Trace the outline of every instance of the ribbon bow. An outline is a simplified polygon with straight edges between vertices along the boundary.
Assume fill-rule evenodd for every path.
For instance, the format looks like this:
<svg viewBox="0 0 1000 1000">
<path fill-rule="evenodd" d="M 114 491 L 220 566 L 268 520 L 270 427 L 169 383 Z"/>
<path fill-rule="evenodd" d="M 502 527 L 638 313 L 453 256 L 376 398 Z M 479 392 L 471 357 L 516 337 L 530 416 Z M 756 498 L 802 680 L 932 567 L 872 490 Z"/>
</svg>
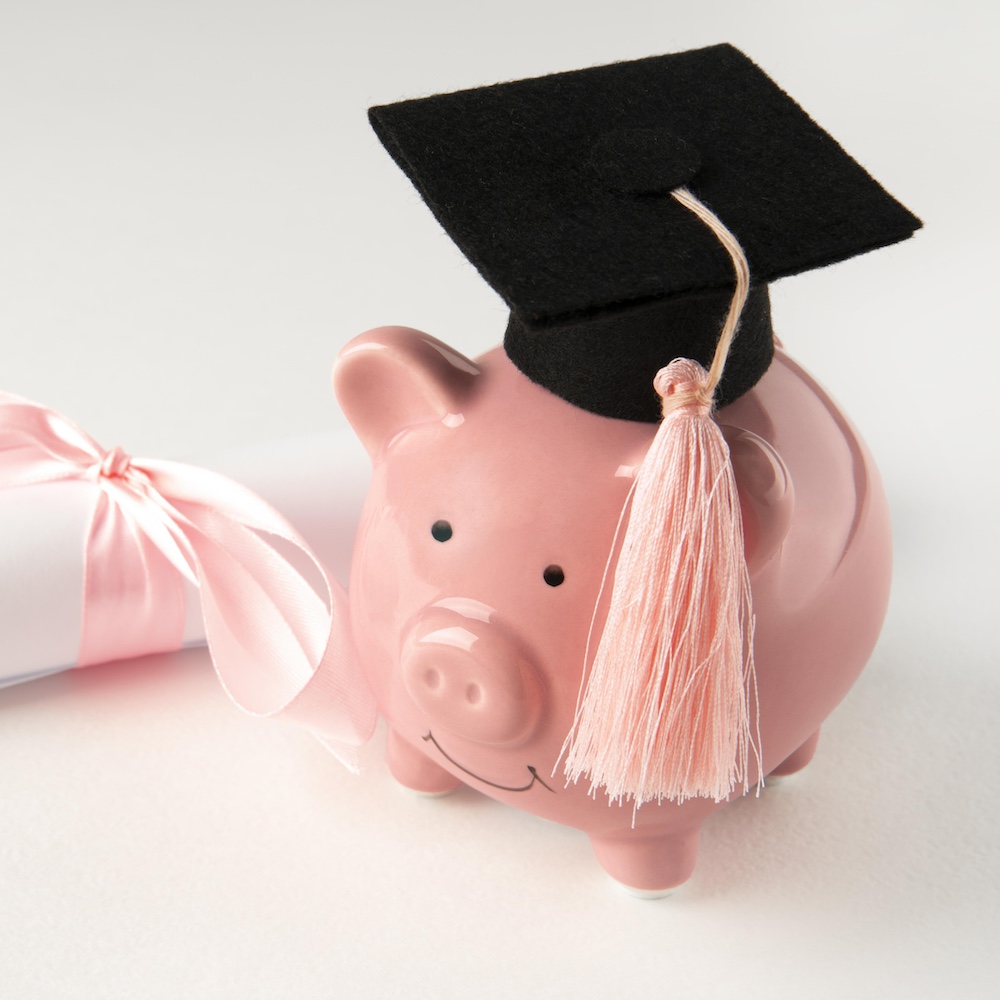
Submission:
<svg viewBox="0 0 1000 1000">
<path fill-rule="evenodd" d="M 78 665 L 180 648 L 183 640 L 184 579 L 199 587 L 208 648 L 222 685 L 238 706 L 258 717 L 287 717 L 315 733 L 349 768 L 357 769 L 356 749 L 370 737 L 376 718 L 375 703 L 358 666 L 350 635 L 346 592 L 328 576 L 302 538 L 280 514 L 244 486 L 214 472 L 177 462 L 132 458 L 118 447 L 108 451 L 60 413 L 10 394 L 0 392 L 0 489 L 68 480 L 91 481 L 99 488 L 85 543 L 83 609 Z"/>
</svg>

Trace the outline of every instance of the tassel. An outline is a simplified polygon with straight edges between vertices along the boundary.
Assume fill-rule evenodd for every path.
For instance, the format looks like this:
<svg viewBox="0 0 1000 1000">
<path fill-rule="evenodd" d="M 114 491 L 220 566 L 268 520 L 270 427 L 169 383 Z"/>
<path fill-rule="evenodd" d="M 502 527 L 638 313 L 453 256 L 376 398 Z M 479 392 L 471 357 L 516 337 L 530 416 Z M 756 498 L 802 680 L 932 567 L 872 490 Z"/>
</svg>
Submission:
<svg viewBox="0 0 1000 1000">
<path fill-rule="evenodd" d="M 738 281 L 710 371 L 690 359 L 676 359 L 658 372 L 653 384 L 662 400 L 664 416 L 627 499 L 628 520 L 620 550 L 605 625 L 563 753 L 568 781 L 588 776 L 592 793 L 603 786 L 612 802 L 633 799 L 635 809 L 644 802 L 705 797 L 721 802 L 740 785 L 748 792 L 751 752 L 760 765 L 753 644 L 753 617 L 740 507 L 728 446 L 712 416 L 713 398 L 750 284 L 746 261 L 735 238 L 705 206 L 682 188 L 671 193 L 709 225 L 732 256 Z"/>
</svg>

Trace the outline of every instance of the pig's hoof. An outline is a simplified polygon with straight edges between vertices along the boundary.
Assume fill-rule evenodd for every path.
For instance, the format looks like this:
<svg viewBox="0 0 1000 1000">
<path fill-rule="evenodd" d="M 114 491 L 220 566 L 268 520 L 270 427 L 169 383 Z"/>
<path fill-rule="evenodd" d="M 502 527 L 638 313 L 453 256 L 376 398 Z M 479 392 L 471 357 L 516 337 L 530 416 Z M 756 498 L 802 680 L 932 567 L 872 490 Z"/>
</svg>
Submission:
<svg viewBox="0 0 1000 1000">
<path fill-rule="evenodd" d="M 661 898 L 686 881 L 692 873 L 696 863 L 699 829 L 666 835 L 639 834 L 630 830 L 622 834 L 604 837 L 591 837 L 592 846 L 599 862 L 609 876 L 626 891 L 639 898 Z"/>
<path fill-rule="evenodd" d="M 390 772 L 397 782 L 406 789 L 426 797 L 442 797 L 452 792 L 461 785 L 461 781 L 396 734 L 390 730 L 387 740 L 386 759 Z"/>
<path fill-rule="evenodd" d="M 767 782 L 797 773 L 809 763 L 815 754 L 819 737 L 818 730 L 797 749 L 767 775 Z"/>
<path fill-rule="evenodd" d="M 457 789 L 458 785 L 438 791 L 430 791 L 411 787 L 397 780 L 397 785 L 407 793 L 421 798 L 432 799 L 443 798 L 452 794 Z"/>
<path fill-rule="evenodd" d="M 641 889 L 612 879 L 615 886 L 633 898 L 653 900 L 660 899 L 670 896 L 674 891 L 674 887 L 663 889 Z"/>
</svg>

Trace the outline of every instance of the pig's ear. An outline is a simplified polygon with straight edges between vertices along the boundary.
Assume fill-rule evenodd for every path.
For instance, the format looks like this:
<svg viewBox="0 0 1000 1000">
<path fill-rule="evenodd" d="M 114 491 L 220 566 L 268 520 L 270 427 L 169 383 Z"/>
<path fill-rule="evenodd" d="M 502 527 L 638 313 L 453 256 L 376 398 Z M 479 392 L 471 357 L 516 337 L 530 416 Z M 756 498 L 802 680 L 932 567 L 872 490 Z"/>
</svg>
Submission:
<svg viewBox="0 0 1000 1000">
<path fill-rule="evenodd" d="M 758 570 L 778 551 L 790 527 L 794 505 L 794 490 L 788 469 L 775 449 L 761 437 L 747 430 L 723 425 L 722 430 L 730 448 L 731 458 L 738 486 L 743 516 L 747 563 L 751 574 Z"/>
<path fill-rule="evenodd" d="M 351 341 L 340 353 L 333 372 L 334 389 L 342 409 L 371 457 L 375 458 L 400 431 L 417 424 L 458 417 L 480 371 L 475 364 L 434 338 L 415 330 L 401 327 L 383 327 L 365 333 Z"/>
</svg>

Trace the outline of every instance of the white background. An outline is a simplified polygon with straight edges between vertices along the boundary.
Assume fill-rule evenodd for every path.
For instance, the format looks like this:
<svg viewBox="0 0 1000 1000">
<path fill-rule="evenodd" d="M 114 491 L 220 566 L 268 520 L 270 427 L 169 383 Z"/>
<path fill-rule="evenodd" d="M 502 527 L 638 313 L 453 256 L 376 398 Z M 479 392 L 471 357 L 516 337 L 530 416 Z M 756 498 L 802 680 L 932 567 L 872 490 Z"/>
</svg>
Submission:
<svg viewBox="0 0 1000 1000">
<path fill-rule="evenodd" d="M 419 326 L 474 355 L 501 338 L 506 311 L 446 238 L 367 127 L 369 104 L 728 41 L 745 50 L 927 225 L 911 242 L 773 287 L 776 326 L 788 349 L 829 387 L 865 434 L 881 466 L 895 515 L 896 579 L 889 619 L 869 670 L 827 724 L 816 761 L 803 773 L 709 821 L 695 878 L 667 900 L 651 903 L 628 898 L 603 877 L 582 835 L 520 814 L 465 790 L 442 802 L 413 799 L 390 782 L 378 739 L 366 749 L 364 775 L 351 777 L 304 734 L 244 717 L 227 702 L 202 651 L 92 668 L 0 692 L 0 997 L 7 998 L 534 997 L 994 997 L 1000 925 L 998 587 L 997 310 L 998 19 L 990 2 L 774 2 L 388 2 L 0 0 L 0 387 L 63 410 L 102 441 L 141 454 L 195 459 L 227 448 L 341 425 L 327 382 L 334 354 L 357 331 L 390 322 Z"/>
</svg>

